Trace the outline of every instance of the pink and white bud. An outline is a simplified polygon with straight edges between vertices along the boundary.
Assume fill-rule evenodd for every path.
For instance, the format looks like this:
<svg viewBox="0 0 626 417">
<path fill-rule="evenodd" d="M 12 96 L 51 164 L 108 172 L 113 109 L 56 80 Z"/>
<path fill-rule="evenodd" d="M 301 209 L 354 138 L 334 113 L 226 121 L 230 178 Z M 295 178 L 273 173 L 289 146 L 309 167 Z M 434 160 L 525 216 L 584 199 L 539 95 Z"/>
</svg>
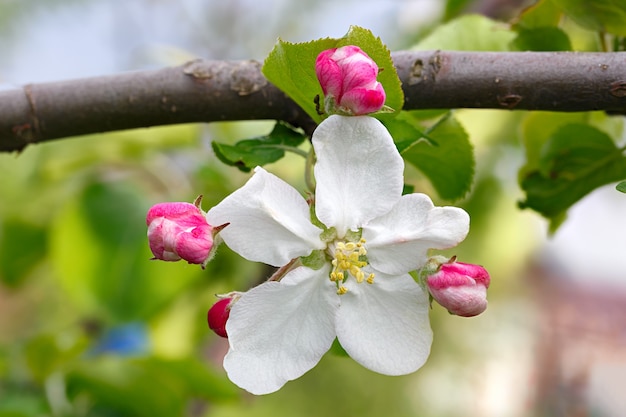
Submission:
<svg viewBox="0 0 626 417">
<path fill-rule="evenodd" d="M 428 277 L 426 282 L 432 297 L 452 314 L 467 317 L 475 316 L 485 311 L 487 307 L 487 289 L 490 283 L 490 277 L 486 269 L 479 265 L 469 264 L 459 262 L 443 263 L 438 271 Z"/>
<path fill-rule="evenodd" d="M 156 259 L 167 261 L 176 261 L 183 259 L 192 264 L 199 264 L 204 265 L 209 258 L 213 243 L 213 227 L 208 224 L 204 212 L 196 205 L 183 202 L 175 202 L 171 203 L 161 203 L 153 206 L 147 213 L 146 222 L 148 226 L 148 237 L 150 248 Z"/>
<path fill-rule="evenodd" d="M 382 84 L 376 80 L 379 70 L 377 65 L 366 53 L 356 46 L 349 45 L 343 47 L 326 50 L 320 53 L 316 59 L 315 70 L 325 96 L 325 108 L 328 113 L 336 113 L 346 115 L 362 115 L 378 111 L 383 107 L 386 97 Z"/>
<path fill-rule="evenodd" d="M 218 335 L 222 337 L 227 338 L 226 323 L 229 317 L 231 306 L 233 302 L 233 298 L 222 298 L 213 305 L 209 310 L 207 314 L 207 321 L 210 329 L 214 331 Z"/>
</svg>

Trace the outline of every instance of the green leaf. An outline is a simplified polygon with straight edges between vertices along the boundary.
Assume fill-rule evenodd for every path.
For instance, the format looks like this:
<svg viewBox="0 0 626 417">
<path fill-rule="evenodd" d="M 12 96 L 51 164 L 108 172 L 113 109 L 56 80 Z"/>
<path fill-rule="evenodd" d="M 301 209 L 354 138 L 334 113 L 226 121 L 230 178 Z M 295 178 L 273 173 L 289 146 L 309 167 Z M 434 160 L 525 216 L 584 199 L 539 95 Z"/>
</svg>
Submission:
<svg viewBox="0 0 626 417">
<path fill-rule="evenodd" d="M 0 222 L 0 281 L 4 284 L 10 287 L 18 287 L 28 275 L 27 274 L 45 257 L 46 247 L 46 232 L 44 228 L 17 218 L 8 218 Z"/>
<path fill-rule="evenodd" d="M 557 5 L 562 8 L 565 13 L 581 26 L 594 31 L 611 33 L 620 36 L 626 36 L 626 5 L 625 0 L 552 0 Z"/>
<path fill-rule="evenodd" d="M 607 134 L 593 127 L 583 124 L 567 124 L 555 131 L 542 148 L 536 169 L 527 171 L 520 179 L 521 187 L 526 193 L 526 200 L 519 203 L 521 208 L 530 208 L 540 213 L 552 221 L 552 231 L 564 219 L 567 209 L 597 187 L 626 178 L 626 159 L 623 155 L 623 150 L 618 148 Z"/>
<path fill-rule="evenodd" d="M 616 185 L 616 189 L 621 192 L 624 193 L 626 193 L 626 181 L 622 181 Z"/>
<path fill-rule="evenodd" d="M 439 26 L 429 35 L 412 48 L 416 50 L 455 50 L 478 51 L 505 51 L 509 50 L 509 46 L 515 37 L 515 33 L 501 23 L 479 15 L 465 15 Z"/>
<path fill-rule="evenodd" d="M 217 375 L 198 361 L 189 359 L 167 360 L 151 358 L 130 359 L 108 356 L 82 363 L 67 375 L 67 390 L 70 398 L 81 396 L 88 398 L 90 404 L 99 409 L 106 409 L 113 415 L 129 415 L 141 417 L 167 417 L 184 415 L 190 396 L 199 397 L 210 401 L 234 399 L 237 395 L 237 389 L 224 378 Z"/>
<path fill-rule="evenodd" d="M 517 29 L 522 28 L 529 29 L 558 26 L 562 13 L 559 7 L 555 4 L 553 0 L 540 0 L 522 11 L 513 24 L 513 27 Z"/>
<path fill-rule="evenodd" d="M 314 97 L 319 96 L 322 103 L 323 93 L 315 73 L 315 62 L 318 54 L 324 50 L 333 48 L 337 43 L 336 39 L 327 38 L 308 42 L 296 44 L 279 40 L 264 62 L 262 71 L 268 80 L 279 88 L 298 104 L 311 117 L 318 123 L 322 120 L 322 116 L 318 114 Z"/>
<path fill-rule="evenodd" d="M 242 140 L 233 145 L 216 142 L 212 142 L 212 146 L 215 153 L 218 158 L 227 165 L 234 166 L 247 173 L 256 166 L 262 166 L 276 161 L 284 157 L 286 149 L 299 153 L 304 152 L 296 148 L 305 140 L 305 135 L 282 122 L 277 122 L 273 129 L 268 135 L 252 139 Z"/>
<path fill-rule="evenodd" d="M 392 135 L 403 158 L 427 176 L 441 197 L 450 200 L 456 200 L 461 198 L 470 190 L 474 173 L 474 161 L 473 148 L 465 131 L 456 119 L 450 113 L 427 131 L 423 132 L 419 119 L 413 117 L 412 112 L 404 112 L 391 122 L 386 124 Z M 424 133 L 431 139 L 424 140 Z"/>
<path fill-rule="evenodd" d="M 458 15 L 462 14 L 471 2 L 473 0 L 447 0 L 444 13 L 444 21 L 447 21 L 458 16 Z"/>
<path fill-rule="evenodd" d="M 390 52 L 379 38 L 375 37 L 370 31 L 353 25 L 343 38 L 337 39 L 326 38 L 304 43 L 291 43 L 279 40 L 265 61 L 262 70 L 267 79 L 288 95 L 318 123 L 322 120 L 323 116 L 318 113 L 315 102 L 317 95 L 323 103 L 323 93 L 315 73 L 315 61 L 321 51 L 347 45 L 357 45 L 370 56 L 377 64 L 381 70 L 378 80 L 382 83 L 386 93 L 386 105 L 398 112 L 402 108 L 404 101 L 401 85 L 391 58 Z M 374 117 L 384 119 L 390 116 L 383 114 L 374 114 Z"/>
<path fill-rule="evenodd" d="M 520 51 L 568 51 L 572 50 L 571 43 L 567 34 L 562 30 L 556 27 L 542 27 L 530 29 L 520 29 L 518 35 L 512 42 L 513 49 Z"/>
<path fill-rule="evenodd" d="M 24 348 L 24 355 L 31 374 L 35 380 L 41 383 L 51 374 L 65 369 L 87 349 L 87 340 L 82 337 L 71 337 L 65 334 L 63 340 L 58 335 L 46 334 L 41 334 L 28 341 Z"/>
<path fill-rule="evenodd" d="M 402 195 L 404 195 L 411 194 L 415 192 L 415 186 L 411 184 L 406 184 L 406 182 L 403 186 Z"/>
<path fill-rule="evenodd" d="M 556 112 L 534 111 L 527 114 L 521 126 L 522 139 L 526 153 L 526 163 L 520 170 L 518 177 L 519 181 L 528 173 L 538 169 L 543 146 L 552 136 L 557 129 L 567 124 L 576 123 L 581 123 L 588 124 L 602 131 L 606 132 L 613 137 L 619 137 L 622 133 L 624 128 L 624 124 L 621 118 L 608 116 L 603 112 L 582 112 L 570 113 Z"/>
<path fill-rule="evenodd" d="M 178 379 L 187 387 L 185 391 L 189 395 L 195 396 L 215 402 L 220 401 L 227 401 L 239 398 L 240 390 L 225 377 L 223 371 L 216 371 L 199 360 L 195 358 L 189 357 L 190 358 L 172 359 L 151 358 L 142 360 L 144 366 L 154 367 L 170 374 L 172 379 Z"/>
</svg>

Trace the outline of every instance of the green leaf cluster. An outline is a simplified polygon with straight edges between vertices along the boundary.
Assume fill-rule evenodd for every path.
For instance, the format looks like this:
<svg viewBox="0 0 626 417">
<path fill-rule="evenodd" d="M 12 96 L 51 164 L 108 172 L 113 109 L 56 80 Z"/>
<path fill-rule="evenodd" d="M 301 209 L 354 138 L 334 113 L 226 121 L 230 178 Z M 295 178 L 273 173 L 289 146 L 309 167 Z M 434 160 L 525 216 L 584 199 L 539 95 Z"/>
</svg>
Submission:
<svg viewBox="0 0 626 417">
<path fill-rule="evenodd" d="M 267 135 L 256 138 L 243 140 L 231 145 L 215 141 L 212 142 L 212 147 L 218 159 L 228 165 L 237 167 L 244 172 L 248 172 L 256 166 L 262 166 L 279 160 L 284 157 L 286 151 L 298 153 L 304 152 L 297 148 L 304 142 L 306 135 L 283 122 L 277 122 L 272 131 Z"/>
<path fill-rule="evenodd" d="M 599 186 L 625 179 L 623 150 L 615 144 L 623 134 L 623 123 L 617 118 L 611 119 L 599 113 L 564 114 L 541 112 L 528 112 L 522 119 L 520 136 L 525 151 L 526 161 L 519 171 L 519 182 L 525 196 L 519 207 L 533 209 L 549 219 L 552 232 L 564 221 L 568 208 Z M 473 15 L 449 16 L 446 23 L 437 27 L 415 45 L 414 49 L 437 49 L 483 51 L 570 51 L 578 47 L 607 48 L 606 35 L 610 34 L 615 40 L 624 35 L 624 14 L 626 3 L 610 0 L 595 2 L 572 0 L 541 0 L 523 10 L 509 25 L 481 16 Z M 462 179 L 471 178 L 467 157 L 464 165 L 435 146 L 436 132 L 421 136 L 418 128 L 414 134 L 422 138 L 413 149 L 441 153 L 441 158 L 424 157 L 411 150 L 402 153 L 405 160 L 420 169 L 431 181 L 442 197 L 450 198 L 462 195 L 457 191 L 469 189 Z M 447 172 L 430 171 L 433 166 L 443 166 L 443 155 L 457 168 Z M 395 136 L 407 135 L 400 126 L 407 118 L 400 116 L 396 127 L 390 127 Z M 467 153 L 467 146 L 455 144 L 455 153 Z M 623 181 L 616 189 L 626 191 Z M 450 185 L 456 186 L 457 193 L 452 193 Z M 572 20 L 581 26 L 572 26 Z M 400 139 L 399 148 L 405 146 Z M 436 184 L 444 181 L 449 185 Z M 450 2 L 449 6 L 461 2 Z M 440 164 L 430 164 L 436 160 Z"/>
<path fill-rule="evenodd" d="M 587 194 L 600 186 L 626 178 L 626 158 L 623 154 L 624 149 L 618 148 L 607 134 L 594 127 L 584 124 L 571 123 L 562 126 L 553 132 L 539 148 L 532 168 L 527 166 L 520 179 L 520 185 L 526 193 L 526 200 L 520 203 L 521 208 L 532 208 L 551 220 L 551 229 L 555 230 L 564 219 L 568 208 Z"/>
</svg>

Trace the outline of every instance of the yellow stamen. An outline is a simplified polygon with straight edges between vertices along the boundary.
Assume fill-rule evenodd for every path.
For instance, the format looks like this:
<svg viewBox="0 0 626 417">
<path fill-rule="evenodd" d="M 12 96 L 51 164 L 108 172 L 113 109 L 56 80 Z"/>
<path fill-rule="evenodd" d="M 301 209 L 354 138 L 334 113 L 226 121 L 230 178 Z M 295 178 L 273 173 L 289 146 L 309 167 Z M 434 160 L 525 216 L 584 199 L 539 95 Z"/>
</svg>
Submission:
<svg viewBox="0 0 626 417">
<path fill-rule="evenodd" d="M 357 242 L 344 241 L 336 242 L 334 248 L 334 256 L 331 262 L 333 267 L 330 276 L 330 280 L 337 283 L 337 294 L 342 295 L 348 291 L 346 287 L 341 284 L 346 280 L 350 274 L 359 284 L 365 281 L 371 284 L 374 278 L 374 274 L 367 275 L 362 269 L 368 265 L 366 257 L 367 251 L 364 245 L 365 239 L 361 239 Z"/>
</svg>

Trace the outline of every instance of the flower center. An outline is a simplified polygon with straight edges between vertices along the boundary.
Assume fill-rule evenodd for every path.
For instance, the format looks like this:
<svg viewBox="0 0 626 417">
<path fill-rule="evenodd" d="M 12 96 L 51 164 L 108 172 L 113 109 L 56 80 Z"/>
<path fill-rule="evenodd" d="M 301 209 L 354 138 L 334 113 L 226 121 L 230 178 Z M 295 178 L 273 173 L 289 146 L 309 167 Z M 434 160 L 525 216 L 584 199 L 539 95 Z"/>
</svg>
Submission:
<svg viewBox="0 0 626 417">
<path fill-rule="evenodd" d="M 337 292 L 340 296 L 344 294 L 349 290 L 342 284 L 351 276 L 359 283 L 365 281 L 369 284 L 373 284 L 374 280 L 374 273 L 367 274 L 361 269 L 368 265 L 367 257 L 366 256 L 367 252 L 364 244 L 366 240 L 362 238 L 357 242 L 349 242 L 340 241 L 336 242 L 333 248 L 328 247 L 333 257 L 331 261 L 333 268 L 330 274 L 330 280 L 336 283 L 337 287 Z"/>
</svg>

